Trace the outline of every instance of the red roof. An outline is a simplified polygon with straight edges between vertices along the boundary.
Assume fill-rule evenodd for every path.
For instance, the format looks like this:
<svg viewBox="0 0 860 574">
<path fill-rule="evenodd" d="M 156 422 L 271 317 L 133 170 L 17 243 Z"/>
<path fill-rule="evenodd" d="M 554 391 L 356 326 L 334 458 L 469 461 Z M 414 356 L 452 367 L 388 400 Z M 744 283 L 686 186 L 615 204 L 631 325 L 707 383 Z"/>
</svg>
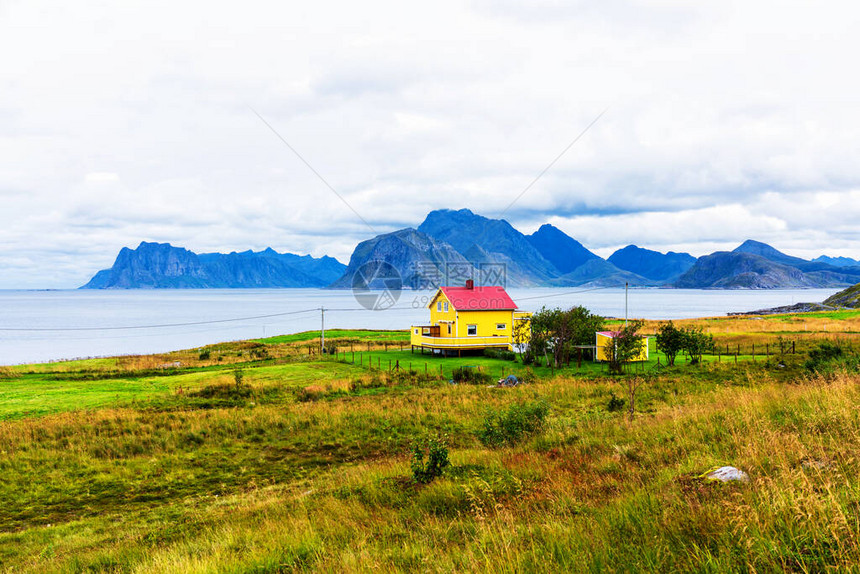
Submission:
<svg viewBox="0 0 860 574">
<path fill-rule="evenodd" d="M 456 310 L 460 311 L 467 310 L 515 310 L 517 306 L 502 286 L 479 286 L 474 288 L 460 287 L 439 287 Z"/>
</svg>

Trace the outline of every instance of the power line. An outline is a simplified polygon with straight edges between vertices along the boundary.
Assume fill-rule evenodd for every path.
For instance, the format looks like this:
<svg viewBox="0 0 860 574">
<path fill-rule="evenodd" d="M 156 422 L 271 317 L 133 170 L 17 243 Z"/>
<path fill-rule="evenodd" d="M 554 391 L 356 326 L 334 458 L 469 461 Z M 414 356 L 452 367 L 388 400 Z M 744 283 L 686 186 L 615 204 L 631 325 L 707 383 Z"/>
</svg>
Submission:
<svg viewBox="0 0 860 574">
<path fill-rule="evenodd" d="M 320 308 L 312 308 L 303 310 L 271 314 L 216 320 L 165 324 L 122 326 L 90 327 L 43 328 L 6 328 L 0 327 L 0 331 L 29 332 L 34 332 L 55 331 L 59 332 L 66 331 L 100 331 L 123 330 L 178 327 L 217 324 L 233 322 L 286 316 L 318 311 Z"/>
<path fill-rule="evenodd" d="M 537 296 L 527 297 L 518 297 L 517 300 L 529 300 L 563 296 L 583 293 L 596 291 L 601 290 L 617 288 L 617 287 L 604 286 L 602 287 L 598 287 L 587 289 L 567 292 L 561 293 L 556 293 Z"/>
</svg>

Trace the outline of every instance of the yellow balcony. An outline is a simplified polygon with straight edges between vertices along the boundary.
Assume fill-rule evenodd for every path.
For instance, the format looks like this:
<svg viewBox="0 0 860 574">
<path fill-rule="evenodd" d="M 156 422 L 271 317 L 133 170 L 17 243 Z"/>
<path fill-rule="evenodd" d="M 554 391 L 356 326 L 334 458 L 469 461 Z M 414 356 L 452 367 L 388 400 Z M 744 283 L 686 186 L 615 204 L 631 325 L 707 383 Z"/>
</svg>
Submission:
<svg viewBox="0 0 860 574">
<path fill-rule="evenodd" d="M 420 347 L 436 349 L 476 349 L 493 347 L 496 348 L 510 348 L 511 340 L 510 336 L 486 336 L 446 337 L 429 335 L 430 328 L 427 326 L 412 326 L 411 331 L 411 345 L 414 347 Z"/>
</svg>

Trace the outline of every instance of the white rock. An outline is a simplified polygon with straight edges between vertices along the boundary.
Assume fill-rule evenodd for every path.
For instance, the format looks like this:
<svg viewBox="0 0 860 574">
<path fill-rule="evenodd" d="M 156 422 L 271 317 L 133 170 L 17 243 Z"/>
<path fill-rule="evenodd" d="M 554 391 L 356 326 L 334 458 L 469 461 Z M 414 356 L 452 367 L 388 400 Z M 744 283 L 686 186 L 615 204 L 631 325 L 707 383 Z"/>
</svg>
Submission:
<svg viewBox="0 0 860 574">
<path fill-rule="evenodd" d="M 749 475 L 743 471 L 731 466 L 723 466 L 705 474 L 705 478 L 709 480 L 714 480 L 722 482 L 738 481 L 745 482 L 749 482 Z"/>
</svg>

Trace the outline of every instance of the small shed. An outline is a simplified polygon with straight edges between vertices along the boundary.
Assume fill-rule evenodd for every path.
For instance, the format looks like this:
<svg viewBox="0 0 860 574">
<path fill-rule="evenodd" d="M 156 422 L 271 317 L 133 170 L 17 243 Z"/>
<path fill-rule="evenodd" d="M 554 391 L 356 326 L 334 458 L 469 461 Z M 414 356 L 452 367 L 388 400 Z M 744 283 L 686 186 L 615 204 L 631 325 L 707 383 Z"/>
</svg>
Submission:
<svg viewBox="0 0 860 574">
<path fill-rule="evenodd" d="M 620 331 L 604 331 L 596 333 L 596 338 L 595 361 L 599 361 L 604 362 L 608 360 L 606 353 L 606 345 L 613 340 L 619 335 Z M 635 361 L 647 361 L 649 358 L 649 337 L 642 336 L 644 344 L 640 354 L 631 360 Z"/>
</svg>

